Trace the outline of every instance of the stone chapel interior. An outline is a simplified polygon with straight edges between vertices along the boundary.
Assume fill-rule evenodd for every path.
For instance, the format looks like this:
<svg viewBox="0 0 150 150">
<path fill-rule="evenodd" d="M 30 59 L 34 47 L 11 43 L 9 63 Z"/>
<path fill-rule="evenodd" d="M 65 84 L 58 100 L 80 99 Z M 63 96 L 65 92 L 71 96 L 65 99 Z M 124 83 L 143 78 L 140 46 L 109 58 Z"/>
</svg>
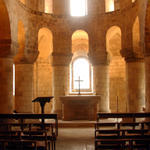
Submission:
<svg viewBox="0 0 150 150">
<path fill-rule="evenodd" d="M 0 0 L 0 113 L 13 113 L 14 110 L 19 113 L 41 113 L 41 109 L 39 103 L 31 103 L 37 97 L 43 97 L 54 96 L 51 102 L 46 104 L 45 109 L 45 113 L 57 113 L 61 120 L 63 116 L 63 107 L 65 107 L 68 114 L 72 111 L 67 106 L 69 105 L 64 106 L 61 97 L 91 97 L 91 102 L 94 97 L 97 97 L 96 105 L 90 105 L 89 109 L 95 108 L 97 112 L 150 112 L 150 0 Z M 84 105 L 82 105 L 76 108 L 79 111 Z M 79 84 L 78 79 L 80 79 L 80 94 L 79 91 Z M 87 100 L 85 103 L 89 103 Z"/>
</svg>

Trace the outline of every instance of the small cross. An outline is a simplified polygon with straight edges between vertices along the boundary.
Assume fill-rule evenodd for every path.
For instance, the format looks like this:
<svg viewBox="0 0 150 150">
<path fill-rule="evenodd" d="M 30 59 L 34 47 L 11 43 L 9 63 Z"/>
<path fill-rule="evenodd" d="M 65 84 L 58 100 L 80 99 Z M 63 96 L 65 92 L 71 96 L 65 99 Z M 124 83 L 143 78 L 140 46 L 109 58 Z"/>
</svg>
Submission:
<svg viewBox="0 0 150 150">
<path fill-rule="evenodd" d="M 79 88 L 79 93 L 78 93 L 80 96 L 80 82 L 84 81 L 82 80 L 80 80 L 80 76 L 79 75 L 79 79 L 74 81 L 78 82 Z"/>
</svg>

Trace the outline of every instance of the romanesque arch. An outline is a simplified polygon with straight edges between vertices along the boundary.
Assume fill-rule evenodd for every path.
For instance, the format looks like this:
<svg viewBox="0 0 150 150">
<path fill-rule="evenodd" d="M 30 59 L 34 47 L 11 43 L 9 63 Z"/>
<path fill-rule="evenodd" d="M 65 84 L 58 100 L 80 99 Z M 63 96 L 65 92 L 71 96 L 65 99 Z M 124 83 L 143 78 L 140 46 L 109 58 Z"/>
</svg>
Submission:
<svg viewBox="0 0 150 150">
<path fill-rule="evenodd" d="M 34 81 L 35 88 L 34 92 L 36 96 L 36 97 L 41 96 L 51 96 L 52 94 L 52 73 L 51 58 L 51 54 L 53 51 L 53 36 L 51 31 L 47 28 L 41 28 L 38 33 L 38 45 L 39 55 L 35 63 L 34 68 L 35 66 L 34 70 L 35 82 Z M 47 104 L 49 105 L 46 105 L 45 112 L 50 113 L 51 111 L 51 104 Z M 37 103 L 34 108 L 34 111 L 38 113 L 40 113 L 40 108 Z"/>
<path fill-rule="evenodd" d="M 0 71 L 0 90 L 1 88 L 0 97 L 0 107 L 1 105 L 0 113 L 12 113 L 13 109 L 13 60 L 8 57 L 9 56 L 11 56 L 11 35 L 10 26 L 10 22 L 7 9 L 3 0 L 0 0 Z"/>
<path fill-rule="evenodd" d="M 107 52 L 109 53 L 110 61 L 109 68 L 110 86 L 110 104 L 111 108 L 110 108 L 112 112 L 117 112 L 124 111 L 125 113 L 126 107 L 126 95 L 125 70 L 125 62 L 120 53 L 121 47 L 121 29 L 117 26 L 112 26 L 107 30 L 106 39 L 106 44 Z"/>
<path fill-rule="evenodd" d="M 77 82 L 73 82 L 78 79 L 78 75 L 79 76 L 82 78 L 84 78 L 83 82 L 81 86 L 82 89 L 81 92 L 91 92 L 92 90 L 92 84 L 90 87 L 90 84 L 87 84 L 87 87 L 86 86 L 84 88 L 84 85 L 87 83 L 92 83 L 91 79 L 92 81 L 91 67 L 89 67 L 87 66 L 91 64 L 90 63 L 88 59 L 89 43 L 89 38 L 87 32 L 86 32 L 82 30 L 76 30 L 72 35 L 72 51 L 73 55 L 72 60 L 70 66 L 70 92 L 77 91 L 75 87 L 76 83 Z M 75 70 L 76 70 L 74 67 L 77 62 L 81 62 L 82 60 L 82 64 L 86 65 L 82 68 L 82 65 L 80 65 L 79 64 L 78 69 L 81 69 L 80 74 L 78 70 L 75 74 Z M 87 78 L 81 73 L 84 68 L 85 70 L 84 72 L 86 72 L 86 68 L 87 68 L 88 72 L 86 75 L 87 75 Z M 83 87 L 82 86 L 83 84 Z"/>
<path fill-rule="evenodd" d="M 0 39 L 5 39 L 10 40 L 11 36 L 10 27 L 10 22 L 8 14 L 7 9 L 3 0 L 0 0 Z"/>
</svg>

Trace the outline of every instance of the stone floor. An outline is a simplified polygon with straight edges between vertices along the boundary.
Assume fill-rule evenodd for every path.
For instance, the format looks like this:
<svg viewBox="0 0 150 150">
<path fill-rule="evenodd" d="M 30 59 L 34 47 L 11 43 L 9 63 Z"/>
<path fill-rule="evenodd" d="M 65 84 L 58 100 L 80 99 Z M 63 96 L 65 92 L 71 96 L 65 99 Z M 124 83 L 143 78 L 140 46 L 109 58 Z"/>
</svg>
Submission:
<svg viewBox="0 0 150 150">
<path fill-rule="evenodd" d="M 56 142 L 56 150 L 94 150 L 94 128 L 59 128 L 59 134 L 58 138 Z"/>
</svg>

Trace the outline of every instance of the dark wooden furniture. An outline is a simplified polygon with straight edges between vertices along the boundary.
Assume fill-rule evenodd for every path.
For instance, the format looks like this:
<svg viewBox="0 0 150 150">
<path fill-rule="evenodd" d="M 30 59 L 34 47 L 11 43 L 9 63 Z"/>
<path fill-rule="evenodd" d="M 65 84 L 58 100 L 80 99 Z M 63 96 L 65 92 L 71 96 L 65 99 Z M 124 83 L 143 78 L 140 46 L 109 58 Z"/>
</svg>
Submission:
<svg viewBox="0 0 150 150">
<path fill-rule="evenodd" d="M 18 149 L 23 150 L 26 146 L 26 149 L 37 149 L 37 144 L 40 140 L 41 141 L 45 143 L 45 148 L 51 150 L 55 150 L 55 145 L 56 139 L 58 135 L 58 123 L 57 114 L 0 114 L 0 145 L 1 149 L 5 150 L 12 146 L 19 146 L 13 149 Z M 52 123 L 44 123 L 39 121 L 43 119 L 48 119 L 53 120 Z"/>
<path fill-rule="evenodd" d="M 95 150 L 106 149 L 129 150 L 140 149 L 145 150 L 149 150 L 150 148 L 150 123 L 149 121 L 150 117 L 150 113 L 98 113 L 97 116 L 97 122 L 95 125 Z M 113 120 L 109 121 L 111 119 L 109 118 L 114 118 Z M 138 120 L 141 119 L 143 120 Z"/>
<path fill-rule="evenodd" d="M 45 104 L 50 102 L 50 100 L 54 97 L 52 96 L 50 97 L 38 97 L 31 102 L 36 102 L 40 103 L 41 109 L 41 114 L 44 114 L 44 110 Z"/>
</svg>

